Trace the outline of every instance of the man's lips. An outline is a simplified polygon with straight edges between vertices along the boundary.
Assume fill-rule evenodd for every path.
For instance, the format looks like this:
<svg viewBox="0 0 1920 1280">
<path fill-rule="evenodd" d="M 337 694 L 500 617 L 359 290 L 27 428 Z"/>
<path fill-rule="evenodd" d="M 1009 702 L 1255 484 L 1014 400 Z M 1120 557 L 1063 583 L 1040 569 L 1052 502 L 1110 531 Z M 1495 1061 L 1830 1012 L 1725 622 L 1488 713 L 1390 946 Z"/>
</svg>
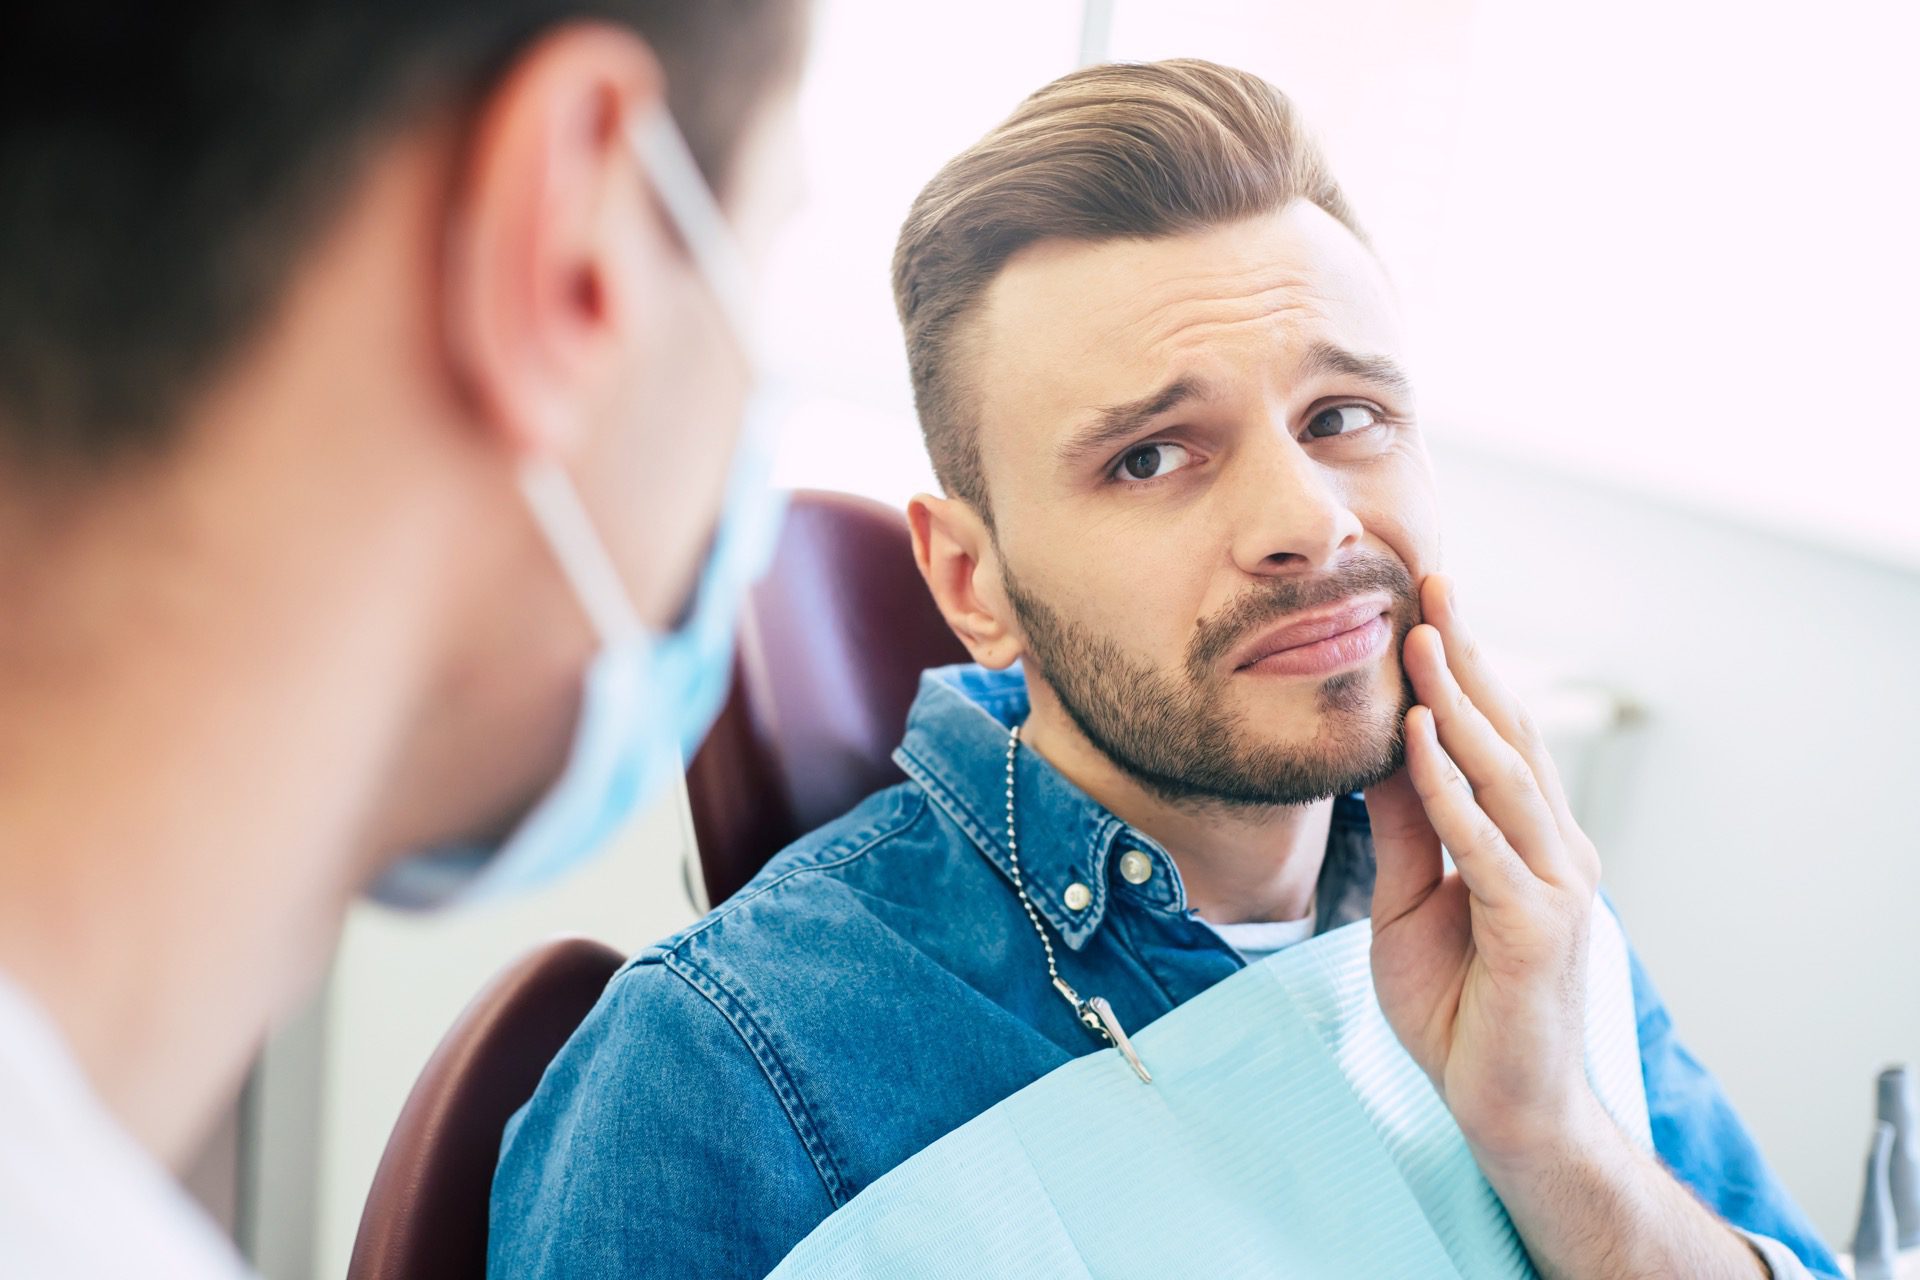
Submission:
<svg viewBox="0 0 1920 1280">
<path fill-rule="evenodd" d="M 1385 617 L 1393 604 L 1387 596 L 1371 595 L 1328 606 L 1291 619 L 1242 646 L 1235 656 L 1234 670 L 1275 674 L 1323 674 L 1377 655 L 1389 639 L 1392 631 Z"/>
</svg>

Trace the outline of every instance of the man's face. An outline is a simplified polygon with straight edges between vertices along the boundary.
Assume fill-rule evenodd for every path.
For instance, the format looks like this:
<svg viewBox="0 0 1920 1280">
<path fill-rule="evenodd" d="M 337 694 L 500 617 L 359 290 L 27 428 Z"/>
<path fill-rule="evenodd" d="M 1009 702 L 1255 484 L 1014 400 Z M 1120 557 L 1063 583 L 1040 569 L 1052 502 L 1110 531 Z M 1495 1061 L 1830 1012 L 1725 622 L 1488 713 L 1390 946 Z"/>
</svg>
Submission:
<svg viewBox="0 0 1920 1280">
<path fill-rule="evenodd" d="M 1051 689 L 1084 735 L 1119 766 L 1165 799 L 1243 804 L 1298 804 L 1373 782 L 1397 767 L 1407 694 L 1398 643 L 1417 620 L 1417 581 L 1436 564 L 1437 540 L 1431 473 L 1399 361 L 1401 346 L 1390 289 L 1373 255 L 1346 229 L 1316 206 L 1296 201 L 1281 212 L 1185 236 L 1097 243 L 1042 242 L 1014 257 L 987 293 L 968 360 L 979 390 L 981 460 L 993 512 L 1000 582 L 1021 631 L 1029 677 Z"/>
</svg>

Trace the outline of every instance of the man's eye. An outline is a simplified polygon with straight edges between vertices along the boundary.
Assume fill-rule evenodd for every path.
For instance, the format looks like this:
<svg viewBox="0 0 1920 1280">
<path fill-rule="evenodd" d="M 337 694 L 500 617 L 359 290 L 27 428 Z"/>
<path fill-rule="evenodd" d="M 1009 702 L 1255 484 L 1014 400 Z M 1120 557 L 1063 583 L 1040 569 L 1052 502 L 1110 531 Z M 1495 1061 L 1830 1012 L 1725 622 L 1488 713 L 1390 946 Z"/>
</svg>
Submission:
<svg viewBox="0 0 1920 1280">
<path fill-rule="evenodd" d="M 1149 480 L 1166 475 L 1187 465 L 1190 455 L 1184 447 L 1176 444 L 1161 443 L 1144 445 L 1131 450 L 1122 456 L 1119 468 L 1122 474 L 1135 480 Z"/>
<path fill-rule="evenodd" d="M 1322 410 L 1313 416 L 1308 425 L 1308 435 L 1317 438 L 1334 437 L 1359 431 L 1375 425 L 1380 421 L 1381 415 L 1369 406 L 1356 404 L 1333 406 Z"/>
</svg>

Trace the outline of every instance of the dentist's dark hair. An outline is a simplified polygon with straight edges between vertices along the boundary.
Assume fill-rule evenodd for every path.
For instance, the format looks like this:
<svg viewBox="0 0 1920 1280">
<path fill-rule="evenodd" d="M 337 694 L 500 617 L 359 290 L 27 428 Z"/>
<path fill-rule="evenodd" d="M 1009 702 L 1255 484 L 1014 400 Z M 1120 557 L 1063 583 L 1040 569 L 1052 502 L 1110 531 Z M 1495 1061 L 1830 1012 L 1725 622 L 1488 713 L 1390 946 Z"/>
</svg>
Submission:
<svg viewBox="0 0 1920 1280">
<path fill-rule="evenodd" d="M 1097 65 L 1060 77 L 1026 99 L 1010 117 L 944 166 L 918 195 L 902 228 L 893 261 L 893 282 L 919 418 L 935 472 L 948 493 L 968 501 L 991 526 L 992 516 L 980 459 L 969 324 L 989 287 L 1015 253 L 1042 240 L 1096 241 L 1174 236 L 1277 210 L 1296 199 L 1309 200 L 1365 239 L 1324 158 L 1284 94 L 1259 76 L 1199 59 Z"/>
<path fill-rule="evenodd" d="M 669 104 L 707 178 L 724 194 L 741 137 L 781 77 L 794 74 L 802 47 L 803 0 L 189 0 L 171 4 L 13 0 L 0 18 L 0 467 L 86 473 L 172 444 L 187 406 L 270 313 L 297 265 L 355 192 L 363 166 L 382 141 L 436 112 L 458 112 L 480 98 L 521 49 L 568 21 L 597 20 L 629 26 L 649 43 L 665 70 Z"/>
</svg>

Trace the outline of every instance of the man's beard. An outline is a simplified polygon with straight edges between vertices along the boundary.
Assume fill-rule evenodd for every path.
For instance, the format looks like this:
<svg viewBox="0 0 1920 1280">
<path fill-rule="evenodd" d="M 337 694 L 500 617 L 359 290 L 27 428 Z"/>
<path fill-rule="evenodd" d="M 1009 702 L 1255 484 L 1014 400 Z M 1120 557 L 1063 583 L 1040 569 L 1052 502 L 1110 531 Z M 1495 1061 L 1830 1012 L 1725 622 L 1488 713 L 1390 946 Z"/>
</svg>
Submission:
<svg viewBox="0 0 1920 1280">
<path fill-rule="evenodd" d="M 1417 591 L 1404 564 L 1384 556 L 1355 561 L 1333 574 L 1307 582 L 1270 578 L 1197 626 L 1181 674 L 1155 670 L 1130 657 L 1116 641 L 1069 620 L 1020 587 L 1002 556 L 1003 583 L 1028 640 L 1028 663 L 1038 669 L 1083 735 L 1121 769 L 1164 800 L 1186 805 L 1266 806 L 1299 805 L 1373 785 L 1394 773 L 1403 762 L 1403 720 L 1414 694 L 1402 673 L 1396 705 L 1376 705 L 1370 691 L 1377 677 L 1373 667 L 1341 672 L 1323 681 L 1316 694 L 1319 723 L 1309 742 L 1279 745 L 1256 740 L 1242 714 L 1228 704 L 1231 676 L 1219 662 L 1242 641 L 1291 614 L 1367 592 L 1387 591 L 1394 598 L 1388 612 L 1396 665 L 1401 642 L 1419 617 Z"/>
</svg>

